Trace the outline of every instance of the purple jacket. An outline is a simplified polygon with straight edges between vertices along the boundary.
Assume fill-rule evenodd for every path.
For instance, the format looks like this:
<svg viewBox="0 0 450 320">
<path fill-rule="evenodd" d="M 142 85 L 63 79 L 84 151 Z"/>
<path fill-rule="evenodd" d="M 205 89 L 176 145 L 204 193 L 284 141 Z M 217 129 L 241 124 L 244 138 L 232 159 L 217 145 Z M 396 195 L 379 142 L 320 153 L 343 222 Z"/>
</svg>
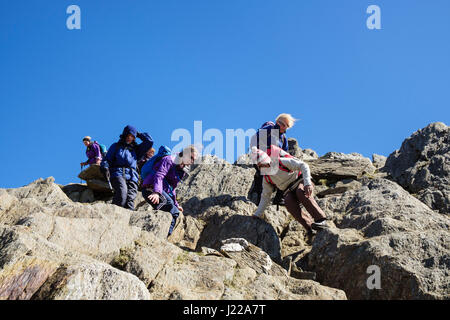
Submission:
<svg viewBox="0 0 450 320">
<path fill-rule="evenodd" d="M 175 163 L 173 158 L 169 155 L 162 158 L 154 165 L 153 172 L 148 175 L 143 182 L 143 187 L 153 186 L 153 191 L 162 194 L 162 191 L 164 191 L 170 195 L 176 206 L 178 206 L 178 202 L 176 200 L 176 192 L 175 190 L 178 184 L 182 179 L 185 174 L 183 170 L 179 169 Z"/>
<path fill-rule="evenodd" d="M 102 157 L 100 148 L 99 144 L 95 141 L 94 140 L 93 144 L 89 145 L 86 150 L 86 155 L 88 158 L 88 164 L 94 164 L 98 161 L 96 160 L 102 160 Z"/>
</svg>

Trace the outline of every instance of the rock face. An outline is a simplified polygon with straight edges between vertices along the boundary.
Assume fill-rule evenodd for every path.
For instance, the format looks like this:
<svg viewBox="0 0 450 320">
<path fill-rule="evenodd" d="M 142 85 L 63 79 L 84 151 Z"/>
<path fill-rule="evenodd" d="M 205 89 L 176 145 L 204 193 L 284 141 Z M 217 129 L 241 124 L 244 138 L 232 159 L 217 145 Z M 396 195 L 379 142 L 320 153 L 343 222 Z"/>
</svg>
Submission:
<svg viewBox="0 0 450 320">
<path fill-rule="evenodd" d="M 308 268 L 316 272 L 318 281 L 326 285 L 343 289 L 350 299 L 450 299 L 449 271 L 450 267 L 450 222 L 448 218 L 434 212 L 395 183 L 385 179 L 376 179 L 367 183 L 358 191 L 348 191 L 340 199 L 324 198 L 321 202 L 322 207 L 332 219 L 336 227 L 317 234 L 308 257 Z M 367 284 L 368 275 L 367 268 L 374 265 L 380 268 L 381 289 L 368 289 Z"/>
<path fill-rule="evenodd" d="M 230 164 L 216 157 L 206 156 L 203 162 L 191 168 L 190 175 L 180 186 L 177 193 L 179 202 L 184 209 L 171 236 L 167 239 L 167 232 L 172 219 L 170 213 L 152 210 L 139 193 L 135 202 L 137 210 L 133 212 L 110 204 L 110 195 L 103 197 L 85 184 L 56 185 L 53 178 L 40 179 L 24 187 L 15 189 L 0 189 L 0 299 L 301 299 L 450 299 L 450 218 L 446 213 L 448 181 L 448 127 L 438 123 L 419 131 L 405 141 L 400 149 L 390 156 L 383 167 L 384 158 L 373 155 L 373 162 L 359 154 L 328 153 L 320 158 L 311 150 L 302 150 L 294 139 L 289 139 L 290 151 L 310 164 L 315 185 L 316 200 L 329 219 L 329 229 L 320 231 L 311 239 L 304 228 L 283 207 L 269 206 L 263 220 L 251 217 L 256 209 L 252 189 L 255 170 L 246 156 L 241 157 L 242 163 Z"/>
<path fill-rule="evenodd" d="M 181 216 L 173 237 L 167 239 L 167 230 L 172 218 L 169 213 L 150 210 L 141 210 L 134 212 L 98 201 L 92 204 L 84 204 L 72 201 L 55 182 L 52 177 L 45 180 L 40 179 L 27 186 L 16 189 L 0 189 L 0 299 L 81 299 L 98 300 L 167 299 L 228 299 L 239 297 L 274 299 L 279 297 L 279 291 L 274 289 L 262 296 L 259 291 L 276 286 L 284 290 L 282 297 L 289 299 L 303 298 L 308 299 L 346 299 L 344 291 L 325 287 L 316 282 L 300 282 L 288 276 L 282 267 L 276 264 L 265 251 L 249 243 L 247 254 L 236 254 L 228 257 L 210 248 L 204 248 L 205 253 L 193 252 L 199 241 L 207 244 L 207 236 L 201 237 L 205 227 L 202 220 L 189 216 Z M 280 256 L 279 240 L 275 231 L 265 237 L 270 227 L 266 222 L 254 220 L 247 216 L 261 232 L 250 229 L 251 225 L 241 227 L 239 234 L 248 233 L 250 239 L 275 256 Z M 224 219 L 225 229 L 228 219 L 241 218 L 235 213 L 243 207 L 254 209 L 254 204 L 241 200 L 235 200 L 241 205 L 235 204 L 222 216 L 217 219 Z M 251 285 L 243 291 L 235 285 L 245 281 L 252 281 Z M 190 243 L 193 249 L 172 244 L 168 241 Z M 200 215 L 217 215 L 213 206 Z M 258 267 L 250 260 L 260 256 L 260 263 Z M 77 189 L 81 187 L 72 185 L 67 188 Z M 264 274 L 258 275 L 261 270 L 267 270 Z M 197 233 L 189 230 L 199 228 Z M 273 244 L 278 244 L 277 248 L 271 248 Z M 235 228 L 233 222 L 229 228 Z M 253 269 L 246 266 L 253 265 Z"/>
<path fill-rule="evenodd" d="M 419 199 L 428 205 L 432 209 L 446 214 L 450 214 L 450 128 L 442 122 L 437 122 L 429 125 L 413 134 L 403 142 L 400 149 L 392 153 L 386 161 L 385 170 L 391 175 L 393 179 L 410 192 L 416 194 Z"/>
</svg>

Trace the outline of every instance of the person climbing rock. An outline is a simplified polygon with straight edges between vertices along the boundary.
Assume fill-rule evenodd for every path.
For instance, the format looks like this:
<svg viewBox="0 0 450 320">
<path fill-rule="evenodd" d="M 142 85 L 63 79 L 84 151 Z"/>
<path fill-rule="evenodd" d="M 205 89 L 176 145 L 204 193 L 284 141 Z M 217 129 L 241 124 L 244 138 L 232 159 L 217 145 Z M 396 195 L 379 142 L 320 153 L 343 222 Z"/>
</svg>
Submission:
<svg viewBox="0 0 450 320">
<path fill-rule="evenodd" d="M 98 142 L 96 141 L 92 141 L 92 138 L 89 136 L 87 136 L 82 139 L 83 143 L 86 147 L 86 155 L 89 159 L 85 162 L 81 162 L 80 165 L 83 166 L 95 164 L 100 165 L 100 164 L 102 160 L 102 155 L 100 146 Z"/>
<path fill-rule="evenodd" d="M 113 204 L 132 210 L 134 210 L 134 201 L 137 196 L 139 175 L 137 168 L 137 160 L 141 158 L 153 145 L 153 140 L 148 133 L 139 133 L 135 127 L 129 125 L 124 128 L 122 133 L 118 142 L 112 144 L 107 153 L 105 158 L 101 164 L 101 168 L 106 178 L 111 184 L 114 191 Z M 141 144 L 136 144 L 136 137 L 142 140 Z"/>
<path fill-rule="evenodd" d="M 296 120 L 289 114 L 284 113 L 277 116 L 275 123 L 271 121 L 265 122 L 257 132 L 251 139 L 250 143 L 250 147 L 255 147 L 261 150 L 268 150 L 272 144 L 287 152 L 288 150 L 288 143 L 286 135 L 286 131 L 293 126 Z M 255 165 L 256 172 L 254 178 L 254 184 L 253 191 L 258 195 L 257 204 L 260 202 L 263 185 L 263 178 L 259 171 L 259 168 Z M 280 190 L 278 190 L 272 203 L 278 205 L 284 205 L 283 194 Z"/>
<path fill-rule="evenodd" d="M 188 146 L 175 156 L 169 155 L 165 155 L 153 163 L 146 176 L 143 182 L 143 187 L 142 194 L 144 198 L 154 209 L 166 211 L 171 213 L 173 218 L 168 233 L 169 237 L 172 233 L 178 217 L 183 208 L 178 203 L 176 197 L 176 188 L 179 183 L 186 176 L 188 168 L 194 163 L 198 156 L 198 150 L 193 146 Z M 166 146 L 164 150 L 169 150 Z"/>
<path fill-rule="evenodd" d="M 252 146 L 251 159 L 259 167 L 263 178 L 263 189 L 260 203 L 253 217 L 263 218 L 265 209 L 268 207 L 272 193 L 277 188 L 282 190 L 286 208 L 292 215 L 308 232 L 308 237 L 312 237 L 313 229 L 317 231 L 329 227 L 326 223 L 326 216 L 313 197 L 313 192 L 314 186 L 311 180 L 311 176 L 309 166 L 305 162 L 290 155 L 279 147 L 272 145 L 267 153 Z M 303 205 L 307 212 L 300 207 L 299 203 Z"/>
</svg>

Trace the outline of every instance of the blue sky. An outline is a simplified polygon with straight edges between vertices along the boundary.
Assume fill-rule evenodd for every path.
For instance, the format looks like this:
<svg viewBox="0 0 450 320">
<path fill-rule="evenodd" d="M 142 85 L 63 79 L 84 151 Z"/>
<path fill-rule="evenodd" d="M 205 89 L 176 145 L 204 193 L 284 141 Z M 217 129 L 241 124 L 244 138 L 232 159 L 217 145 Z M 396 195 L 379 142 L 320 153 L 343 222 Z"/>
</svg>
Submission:
<svg viewBox="0 0 450 320">
<path fill-rule="evenodd" d="M 226 0 L 158 0 L 70 0 L 0 0 L 0 131 L 1 147 L 0 187 L 20 187 L 40 177 L 54 176 L 58 183 L 78 182 L 79 163 L 85 160 L 82 136 L 89 135 L 108 146 L 117 140 L 124 126 L 130 124 L 151 134 L 157 147 L 162 144 L 174 146 L 170 139 L 173 129 L 184 128 L 193 131 L 194 120 L 203 120 L 203 128 L 231 129 L 255 127 L 285 111 L 300 119 L 287 135 L 298 139 L 302 148 L 313 148 L 320 156 L 329 151 L 361 153 L 369 158 L 374 153 L 388 156 L 413 132 L 434 121 L 450 122 L 450 40 L 450 0 L 419 1 L 307 0 Z M 381 7 L 381 30 L 368 30 L 366 8 L 372 3 Z M 75 4 L 81 8 L 81 30 L 67 30 L 67 6 Z"/>
</svg>

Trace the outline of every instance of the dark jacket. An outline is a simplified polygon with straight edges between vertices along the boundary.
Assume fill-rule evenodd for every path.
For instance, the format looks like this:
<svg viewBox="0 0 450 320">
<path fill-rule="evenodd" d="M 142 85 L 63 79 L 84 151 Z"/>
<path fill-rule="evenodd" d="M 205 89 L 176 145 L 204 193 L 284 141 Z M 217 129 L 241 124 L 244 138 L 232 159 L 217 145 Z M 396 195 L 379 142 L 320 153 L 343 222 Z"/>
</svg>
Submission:
<svg viewBox="0 0 450 320">
<path fill-rule="evenodd" d="M 266 122 L 257 132 L 253 138 L 252 137 L 251 146 L 255 146 L 259 149 L 266 151 L 272 144 L 277 146 L 287 152 L 288 150 L 288 142 L 285 134 L 279 132 L 279 125 L 272 122 Z M 264 145 L 260 138 L 265 136 L 265 133 L 267 138 L 266 145 Z M 278 136 L 275 135 L 277 132 L 272 130 L 278 130 Z M 266 130 L 265 132 L 262 130 Z"/>
<path fill-rule="evenodd" d="M 102 168 L 109 168 L 111 177 L 123 176 L 127 181 L 131 180 L 137 183 L 139 175 L 137 169 L 137 160 L 141 158 L 153 145 L 153 140 L 148 133 L 139 133 L 133 126 L 128 126 L 124 128 L 119 141 L 111 145 L 104 159 L 101 164 Z M 127 144 L 125 139 L 129 133 L 142 140 L 142 143 L 138 144 L 135 142 Z"/>
</svg>

